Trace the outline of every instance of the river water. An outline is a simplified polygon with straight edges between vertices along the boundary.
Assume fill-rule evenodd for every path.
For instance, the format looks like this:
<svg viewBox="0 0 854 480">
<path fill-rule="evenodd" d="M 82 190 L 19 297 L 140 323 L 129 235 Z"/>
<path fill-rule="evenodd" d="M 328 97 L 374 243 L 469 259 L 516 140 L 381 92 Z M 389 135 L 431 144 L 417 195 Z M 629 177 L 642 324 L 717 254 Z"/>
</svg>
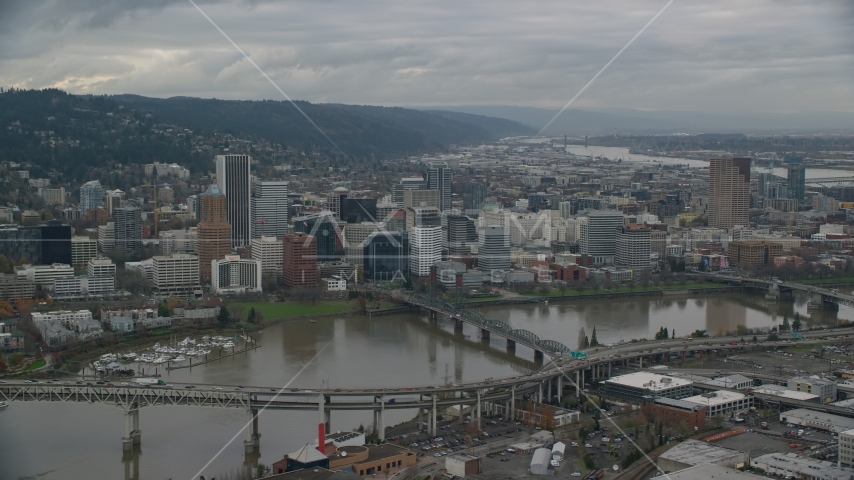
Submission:
<svg viewBox="0 0 854 480">
<path fill-rule="evenodd" d="M 425 315 L 405 314 L 370 319 L 345 315 L 309 321 L 280 323 L 254 334 L 263 348 L 200 367 L 169 372 L 166 381 L 230 385 L 283 386 L 316 356 L 291 385 L 303 388 L 329 388 L 437 385 L 450 381 L 458 383 L 527 373 L 536 369 L 532 350 L 519 346 L 514 356 L 505 350 L 502 339 L 494 336 L 490 344 L 481 343 L 476 329 L 467 325 L 461 334 L 455 334 L 450 318 L 431 323 Z M 97 404 L 12 402 L 9 408 L 0 411 L 0 479 L 67 479 L 100 478 L 189 479 L 221 450 L 205 471 L 206 479 L 243 466 L 244 459 L 241 430 L 246 420 L 245 411 L 214 408 L 178 407 L 150 407 L 141 409 L 142 446 L 139 453 L 123 457 L 120 439 L 123 433 L 123 411 L 119 407 Z M 701 328 L 718 335 L 741 324 L 751 327 L 768 327 L 781 324 L 784 314 L 791 320 L 797 311 L 806 319 L 806 298 L 779 304 L 768 304 L 760 295 L 730 295 L 690 297 L 641 298 L 481 308 L 484 314 L 575 348 L 580 326 L 590 334 L 595 326 L 601 343 L 652 336 L 662 325 L 682 336 Z M 259 461 L 268 465 L 316 438 L 317 413 L 272 411 L 260 414 L 261 449 Z M 332 412 L 332 431 L 371 425 L 371 412 Z M 837 313 L 814 313 L 809 325 L 833 325 L 837 319 L 854 319 L 854 311 L 844 307 Z M 389 411 L 386 422 L 389 426 L 412 418 L 415 412 Z"/>
<path fill-rule="evenodd" d="M 586 147 L 582 145 L 568 145 L 566 149 L 570 153 L 583 156 L 600 156 L 612 159 L 621 159 L 625 162 L 639 163 L 643 164 L 686 165 L 692 168 L 707 168 L 709 161 L 703 160 L 643 155 L 629 153 L 629 148 L 621 147 L 591 146 Z M 854 176 L 854 172 L 847 170 L 823 168 L 811 168 L 807 165 L 806 172 L 806 178 L 824 178 L 842 176 Z M 786 168 L 777 167 L 772 169 L 764 168 L 754 168 L 755 173 L 772 172 L 776 175 L 784 178 L 788 177 Z"/>
</svg>

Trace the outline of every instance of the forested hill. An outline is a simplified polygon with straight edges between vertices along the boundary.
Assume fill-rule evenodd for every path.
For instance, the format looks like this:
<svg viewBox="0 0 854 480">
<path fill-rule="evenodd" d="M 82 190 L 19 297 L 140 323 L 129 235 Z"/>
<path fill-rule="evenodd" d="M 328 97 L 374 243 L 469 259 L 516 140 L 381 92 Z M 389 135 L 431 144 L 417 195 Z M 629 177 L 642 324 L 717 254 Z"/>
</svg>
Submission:
<svg viewBox="0 0 854 480">
<path fill-rule="evenodd" d="M 534 133 L 530 127 L 509 120 L 451 112 L 428 112 L 404 108 L 312 103 L 297 101 L 299 106 L 341 149 L 347 155 L 353 157 L 367 157 L 371 155 L 382 158 L 447 149 L 449 144 L 474 144 L 492 141 L 504 136 Z M 292 147 L 328 149 L 330 143 L 287 101 L 240 101 L 178 97 L 161 99 L 129 95 L 109 97 L 121 105 L 154 113 L 162 121 L 178 124 L 196 130 L 219 131 L 243 135 L 256 135 L 271 141 Z"/>
<path fill-rule="evenodd" d="M 212 134 L 226 133 L 255 142 L 279 144 L 285 152 L 312 151 L 335 158 L 345 156 L 356 162 L 368 158 L 383 159 L 445 150 L 451 144 L 467 145 L 488 142 L 504 136 L 531 133 L 531 129 L 514 121 L 452 112 L 425 112 L 411 109 L 341 105 L 322 105 L 300 102 L 300 106 L 343 151 L 337 151 L 290 103 L 274 101 L 229 101 L 183 97 L 159 99 L 131 95 L 109 96 L 77 96 L 56 89 L 0 91 L 0 160 L 25 164 L 33 177 L 54 177 L 57 182 L 85 181 L 115 170 L 117 165 L 139 165 L 156 161 L 183 164 L 198 174 L 210 171 L 212 156 L 224 147 Z M 259 160 L 265 161 L 265 155 L 258 151 Z"/>
</svg>

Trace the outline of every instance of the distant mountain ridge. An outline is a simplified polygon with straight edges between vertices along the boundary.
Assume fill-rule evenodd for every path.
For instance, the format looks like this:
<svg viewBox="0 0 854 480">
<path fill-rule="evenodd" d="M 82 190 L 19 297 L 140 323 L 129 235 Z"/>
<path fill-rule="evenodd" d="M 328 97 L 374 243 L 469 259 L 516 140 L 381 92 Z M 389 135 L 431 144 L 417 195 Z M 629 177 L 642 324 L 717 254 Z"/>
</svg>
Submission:
<svg viewBox="0 0 854 480">
<path fill-rule="evenodd" d="M 649 111 L 624 108 L 585 109 L 566 109 L 543 134 L 554 135 L 645 134 L 686 133 L 729 133 L 733 132 L 758 133 L 854 133 L 854 113 L 844 112 L 804 112 L 784 114 L 762 112 L 742 113 L 729 113 L 653 110 Z M 537 131 L 548 123 L 558 111 L 532 107 L 502 106 L 437 106 L 423 109 L 427 111 L 449 111 L 507 119 L 527 125 Z"/>
<path fill-rule="evenodd" d="M 509 120 L 455 112 L 428 112 L 406 108 L 332 104 L 318 104 L 296 101 L 300 107 L 338 146 L 347 155 L 362 157 L 374 156 L 382 158 L 447 149 L 449 144 L 477 144 L 490 142 L 505 136 L 535 134 L 531 127 Z M 153 98 L 134 95 L 116 95 L 109 98 L 121 105 L 155 113 L 160 120 L 181 125 L 191 129 L 240 133 L 246 135 L 256 135 L 281 144 L 303 148 L 334 149 L 329 143 L 288 101 L 252 101 L 205 99 L 189 97 Z"/>
</svg>

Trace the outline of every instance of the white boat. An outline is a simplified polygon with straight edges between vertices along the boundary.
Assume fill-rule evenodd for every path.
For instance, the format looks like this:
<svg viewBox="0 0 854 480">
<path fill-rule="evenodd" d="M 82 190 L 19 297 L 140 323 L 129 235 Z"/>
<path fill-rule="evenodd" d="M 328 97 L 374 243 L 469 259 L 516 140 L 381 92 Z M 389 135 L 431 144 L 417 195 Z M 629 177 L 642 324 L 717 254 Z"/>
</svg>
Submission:
<svg viewBox="0 0 854 480">
<path fill-rule="evenodd" d="M 186 360 L 186 359 L 184 356 L 180 355 L 177 356 L 172 358 L 172 361 L 175 362 L 182 362 Z"/>
<path fill-rule="evenodd" d="M 232 348 L 234 347 L 234 343 L 232 342 L 227 342 L 222 345 L 223 348 Z"/>
<path fill-rule="evenodd" d="M 0 409 L 3 409 L 8 407 L 9 406 L 7 402 L 3 401 L 0 401 Z"/>
</svg>

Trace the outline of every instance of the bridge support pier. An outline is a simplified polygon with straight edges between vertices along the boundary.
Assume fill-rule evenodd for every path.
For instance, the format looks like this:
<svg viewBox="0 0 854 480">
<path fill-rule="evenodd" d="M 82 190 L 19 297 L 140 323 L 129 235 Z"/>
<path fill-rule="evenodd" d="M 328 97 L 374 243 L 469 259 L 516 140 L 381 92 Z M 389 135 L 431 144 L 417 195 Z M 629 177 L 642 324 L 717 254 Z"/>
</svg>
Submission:
<svg viewBox="0 0 854 480">
<path fill-rule="evenodd" d="M 612 366 L 612 362 L 609 362 L 608 365 L 608 377 L 610 380 L 612 373 L 611 375 Z"/>
<path fill-rule="evenodd" d="M 537 362 L 542 363 L 544 359 L 544 355 L 542 351 L 536 350 L 534 352 L 534 358 L 535 362 Z"/>
<path fill-rule="evenodd" d="M 385 399 L 383 398 L 381 402 L 381 408 L 378 412 L 378 422 L 377 427 L 379 438 L 381 442 L 385 441 L 385 432 L 384 413 Z"/>
<path fill-rule="evenodd" d="M 463 330 L 463 321 L 459 319 L 454 319 L 454 331 L 457 332 L 462 332 Z"/>
<path fill-rule="evenodd" d="M 562 374 L 557 377 L 557 398 L 558 402 L 562 402 L 561 401 L 563 390 L 563 374 Z"/>
<path fill-rule="evenodd" d="M 575 388 L 576 392 L 575 393 L 576 397 L 580 397 L 581 390 L 580 383 L 580 371 L 576 369 L 576 373 Z"/>
<path fill-rule="evenodd" d="M 477 417 L 476 423 L 478 430 L 482 429 L 482 420 L 481 422 L 482 414 L 482 409 L 481 390 L 479 389 L 476 391 L 477 395 Z"/>
<path fill-rule="evenodd" d="M 516 344 L 516 342 L 508 338 L 506 341 L 506 348 L 509 350 L 515 350 Z"/>
<path fill-rule="evenodd" d="M 535 400 L 539 403 L 543 403 L 543 382 L 541 379 L 538 383 L 538 391 L 537 400 Z"/>
<path fill-rule="evenodd" d="M 481 329 L 481 339 L 484 341 L 489 341 L 490 337 L 490 331 L 486 329 Z"/>
<path fill-rule="evenodd" d="M 258 409 L 249 409 L 248 413 L 249 415 L 249 425 L 247 429 L 247 436 L 244 442 L 245 453 L 248 455 L 255 453 L 260 447 L 260 436 L 258 425 Z"/>
<path fill-rule="evenodd" d="M 638 358 L 638 368 L 641 369 L 643 368 L 643 358 L 644 357 L 640 356 Z"/>
<path fill-rule="evenodd" d="M 125 409 L 125 434 L 122 438 L 122 445 L 123 451 L 131 451 L 136 446 L 141 444 L 141 432 L 139 428 L 139 406 L 135 404 Z"/>
<path fill-rule="evenodd" d="M 512 385 L 511 388 L 510 409 L 510 417 L 511 421 L 515 420 L 515 385 Z"/>
<path fill-rule="evenodd" d="M 552 380 L 550 377 L 547 382 L 546 399 L 547 402 L 551 403 L 552 397 L 552 388 L 553 388 L 552 384 Z"/>
<path fill-rule="evenodd" d="M 432 403 L 431 422 L 431 426 L 430 435 L 435 437 L 437 434 L 437 399 L 436 395 L 432 395 Z"/>
</svg>

